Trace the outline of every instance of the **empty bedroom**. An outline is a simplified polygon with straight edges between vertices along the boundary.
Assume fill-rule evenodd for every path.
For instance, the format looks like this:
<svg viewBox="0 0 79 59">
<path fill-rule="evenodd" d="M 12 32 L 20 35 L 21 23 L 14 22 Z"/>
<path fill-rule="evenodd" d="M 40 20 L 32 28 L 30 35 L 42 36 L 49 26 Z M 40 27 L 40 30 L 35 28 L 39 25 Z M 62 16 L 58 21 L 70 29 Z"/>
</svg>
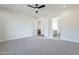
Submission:
<svg viewBox="0 0 79 59">
<path fill-rule="evenodd" d="M 0 4 L 0 55 L 79 55 L 79 4 Z"/>
</svg>

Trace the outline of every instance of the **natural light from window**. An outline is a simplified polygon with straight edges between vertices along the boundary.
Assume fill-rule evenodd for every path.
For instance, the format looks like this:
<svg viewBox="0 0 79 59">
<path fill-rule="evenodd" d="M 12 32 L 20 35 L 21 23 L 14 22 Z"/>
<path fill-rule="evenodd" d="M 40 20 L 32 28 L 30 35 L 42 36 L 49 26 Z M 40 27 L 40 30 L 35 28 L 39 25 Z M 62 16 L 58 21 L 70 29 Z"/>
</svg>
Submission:
<svg viewBox="0 0 79 59">
<path fill-rule="evenodd" d="M 56 17 L 52 19 L 52 30 L 58 30 L 58 17 Z"/>
</svg>

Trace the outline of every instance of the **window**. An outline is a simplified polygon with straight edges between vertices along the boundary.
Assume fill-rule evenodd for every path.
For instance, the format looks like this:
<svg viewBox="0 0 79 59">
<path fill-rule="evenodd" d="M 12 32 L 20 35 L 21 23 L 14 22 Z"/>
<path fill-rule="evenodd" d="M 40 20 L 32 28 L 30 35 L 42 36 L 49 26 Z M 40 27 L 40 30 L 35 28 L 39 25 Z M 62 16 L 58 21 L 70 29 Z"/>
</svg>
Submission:
<svg viewBox="0 0 79 59">
<path fill-rule="evenodd" d="M 58 17 L 54 18 L 52 20 L 52 30 L 58 30 Z"/>
</svg>

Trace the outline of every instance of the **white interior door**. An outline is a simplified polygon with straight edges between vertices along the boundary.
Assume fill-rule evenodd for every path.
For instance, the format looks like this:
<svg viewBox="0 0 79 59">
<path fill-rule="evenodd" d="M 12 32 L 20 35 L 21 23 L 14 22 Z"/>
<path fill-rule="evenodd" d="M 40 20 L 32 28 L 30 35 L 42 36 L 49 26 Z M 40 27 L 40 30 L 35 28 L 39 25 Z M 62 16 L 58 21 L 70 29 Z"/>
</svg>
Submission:
<svg viewBox="0 0 79 59">
<path fill-rule="evenodd" d="M 41 23 L 41 32 L 45 37 L 49 38 L 49 23 L 48 18 L 47 20 L 46 18 L 42 20 Z"/>
<path fill-rule="evenodd" d="M 34 29 L 33 30 L 34 36 L 37 36 L 37 31 L 38 25 L 37 21 L 34 21 L 34 25 L 33 23 Z"/>
</svg>

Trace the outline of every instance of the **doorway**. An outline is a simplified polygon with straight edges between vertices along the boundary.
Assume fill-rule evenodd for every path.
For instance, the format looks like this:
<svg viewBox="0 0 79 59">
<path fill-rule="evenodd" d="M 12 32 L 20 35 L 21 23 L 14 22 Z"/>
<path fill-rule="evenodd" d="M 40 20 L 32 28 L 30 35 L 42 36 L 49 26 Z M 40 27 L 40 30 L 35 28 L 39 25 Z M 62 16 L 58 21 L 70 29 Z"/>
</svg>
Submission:
<svg viewBox="0 0 79 59">
<path fill-rule="evenodd" d="M 56 18 L 52 18 L 52 27 L 53 35 L 53 39 L 60 39 L 60 17 L 54 17 Z"/>
</svg>

